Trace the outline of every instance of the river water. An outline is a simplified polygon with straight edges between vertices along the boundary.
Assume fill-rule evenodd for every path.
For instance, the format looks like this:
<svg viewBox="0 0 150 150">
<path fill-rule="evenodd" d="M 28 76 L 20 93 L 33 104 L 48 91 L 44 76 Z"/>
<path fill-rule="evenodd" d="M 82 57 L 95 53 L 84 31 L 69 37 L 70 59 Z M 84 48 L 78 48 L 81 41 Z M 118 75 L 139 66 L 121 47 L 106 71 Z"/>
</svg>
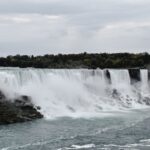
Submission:
<svg viewBox="0 0 150 150">
<path fill-rule="evenodd" d="M 70 150 L 82 149 L 91 150 L 150 150 L 150 120 L 149 115 L 150 111 L 148 108 L 143 110 L 134 110 L 126 112 L 119 112 L 121 113 L 115 112 L 111 113 L 111 115 L 107 114 L 103 114 L 98 118 L 82 118 L 74 119 L 65 117 L 61 118 L 58 118 L 54 120 L 48 120 L 44 119 L 20 124 L 16 124 L 5 126 L 0 126 L 0 149 L 3 150 Z"/>
</svg>

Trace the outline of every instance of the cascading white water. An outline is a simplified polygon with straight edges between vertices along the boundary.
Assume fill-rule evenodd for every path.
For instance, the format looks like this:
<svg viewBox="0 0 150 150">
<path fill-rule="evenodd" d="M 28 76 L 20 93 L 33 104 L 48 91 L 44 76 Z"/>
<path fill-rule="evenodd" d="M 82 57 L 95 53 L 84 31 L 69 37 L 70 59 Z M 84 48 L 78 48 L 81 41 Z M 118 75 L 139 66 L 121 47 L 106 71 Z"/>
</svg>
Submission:
<svg viewBox="0 0 150 150">
<path fill-rule="evenodd" d="M 148 75 L 148 70 L 142 69 L 141 71 L 140 69 L 141 83 L 141 92 L 146 95 L 150 96 L 149 89 Z"/>
<path fill-rule="evenodd" d="M 144 106 L 146 104 L 144 100 L 145 94 L 146 89 L 146 95 L 149 91 L 148 84 L 148 75 L 147 70 L 141 70 L 141 83 L 137 85 L 140 86 L 140 90 L 136 85 L 132 85 L 128 70 L 117 70 L 109 69 L 111 79 L 111 83 L 109 83 L 104 70 L 96 69 L 98 70 L 76 69 L 78 70 L 56 69 L 34 69 L 30 68 L 26 69 L 12 68 L 0 68 L 0 89 L 6 94 L 9 99 L 14 99 L 18 95 L 26 95 L 31 96 L 32 100 L 34 104 L 41 107 L 41 112 L 48 118 L 65 116 L 78 117 L 91 116 L 95 116 L 100 115 L 101 112 L 105 111 L 120 110 L 130 108 L 135 108 Z"/>
</svg>

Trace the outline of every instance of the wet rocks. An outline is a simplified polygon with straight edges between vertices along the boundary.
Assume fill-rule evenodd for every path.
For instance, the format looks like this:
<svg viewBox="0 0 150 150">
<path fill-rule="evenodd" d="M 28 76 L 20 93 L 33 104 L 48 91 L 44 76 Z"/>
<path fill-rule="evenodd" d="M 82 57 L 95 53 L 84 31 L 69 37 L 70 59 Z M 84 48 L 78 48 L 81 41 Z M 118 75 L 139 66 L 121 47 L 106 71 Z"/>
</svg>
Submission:
<svg viewBox="0 0 150 150">
<path fill-rule="evenodd" d="M 150 70 L 148 70 L 148 79 L 150 82 Z"/>
<path fill-rule="evenodd" d="M 143 101 L 146 105 L 150 106 L 150 98 L 148 97 L 144 97 Z"/>
<path fill-rule="evenodd" d="M 138 81 L 141 81 L 140 70 L 141 69 L 128 69 L 131 80 L 131 84 L 132 84 Z"/>
<path fill-rule="evenodd" d="M 109 84 L 111 84 L 111 76 L 109 70 L 105 70 L 105 75 L 107 79 Z"/>
<path fill-rule="evenodd" d="M 30 121 L 34 119 L 38 119 L 43 117 L 43 115 L 39 112 L 38 111 L 34 106 L 31 101 L 31 98 L 27 96 L 21 96 L 14 100 L 13 101 L 6 98 L 6 97 L 1 90 L 0 93 L 0 124 L 8 124 L 21 122 Z"/>
</svg>

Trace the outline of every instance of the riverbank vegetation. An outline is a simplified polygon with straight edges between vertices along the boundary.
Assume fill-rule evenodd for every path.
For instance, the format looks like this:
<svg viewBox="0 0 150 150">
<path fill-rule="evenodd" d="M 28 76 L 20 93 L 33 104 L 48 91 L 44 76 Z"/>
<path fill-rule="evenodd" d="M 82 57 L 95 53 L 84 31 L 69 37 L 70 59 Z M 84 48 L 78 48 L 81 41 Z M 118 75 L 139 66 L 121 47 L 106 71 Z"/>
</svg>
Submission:
<svg viewBox="0 0 150 150">
<path fill-rule="evenodd" d="M 137 68 L 135 67 L 141 68 L 145 68 L 149 66 L 150 62 L 150 54 L 146 53 L 133 54 L 127 53 L 117 53 L 113 54 L 103 53 L 98 54 L 98 53 L 93 54 L 89 54 L 85 52 L 84 53 L 76 54 L 64 54 L 52 55 L 36 56 L 18 55 L 14 56 L 0 57 L 0 66 L 7 67 L 19 67 L 24 68 L 28 67 L 41 68 L 88 68 L 92 69 L 99 68 Z"/>
</svg>

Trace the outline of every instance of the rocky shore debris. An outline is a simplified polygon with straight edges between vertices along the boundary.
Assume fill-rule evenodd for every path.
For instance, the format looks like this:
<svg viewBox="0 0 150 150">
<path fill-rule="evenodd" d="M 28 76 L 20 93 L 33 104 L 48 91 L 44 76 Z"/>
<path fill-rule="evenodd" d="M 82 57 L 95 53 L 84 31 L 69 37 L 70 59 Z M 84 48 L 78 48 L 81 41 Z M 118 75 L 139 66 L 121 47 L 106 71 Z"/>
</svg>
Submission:
<svg viewBox="0 0 150 150">
<path fill-rule="evenodd" d="M 34 106 L 30 97 L 25 95 L 20 96 L 13 100 L 8 99 L 2 91 L 0 91 L 0 125 L 5 124 L 17 123 L 22 122 L 31 121 L 31 120 L 43 118 L 43 116 L 38 110 L 41 108 L 38 106 Z"/>
</svg>

